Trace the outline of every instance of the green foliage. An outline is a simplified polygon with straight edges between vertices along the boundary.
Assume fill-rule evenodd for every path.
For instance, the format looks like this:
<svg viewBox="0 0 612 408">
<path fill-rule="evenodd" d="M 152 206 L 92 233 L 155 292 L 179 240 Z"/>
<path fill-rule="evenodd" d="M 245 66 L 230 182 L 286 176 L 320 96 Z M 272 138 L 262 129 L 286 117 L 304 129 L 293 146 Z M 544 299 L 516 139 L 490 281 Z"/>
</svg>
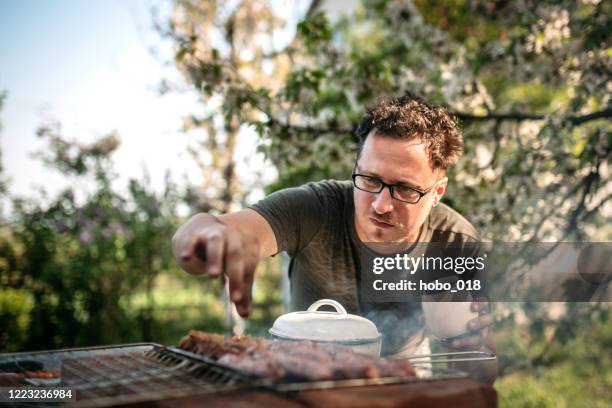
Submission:
<svg viewBox="0 0 612 408">
<path fill-rule="evenodd" d="M 0 327 L 4 328 L 0 334 L 0 345 L 11 344 L 16 345 L 20 345 L 26 342 L 27 338 L 27 331 L 30 326 L 30 314 L 34 305 L 33 298 L 31 294 L 26 290 L 22 289 L 15 289 L 5 286 L 7 283 L 2 283 L 0 290 Z"/>
<path fill-rule="evenodd" d="M 612 15 L 609 2 L 511 2 L 499 1 L 403 2 L 370 0 L 345 17 L 333 22 L 316 10 L 298 24 L 297 38 L 286 50 L 274 53 L 274 58 L 253 59 L 246 63 L 250 71 L 261 72 L 264 63 L 282 65 L 277 56 L 284 54 L 293 62 L 286 75 L 255 83 L 237 67 L 227 72 L 222 80 L 205 80 L 206 67 L 215 61 L 227 68 L 236 62 L 226 57 L 213 58 L 203 53 L 187 65 L 186 77 L 196 84 L 203 80 L 212 92 L 224 99 L 225 118 L 232 117 L 255 128 L 261 137 L 261 149 L 279 170 L 278 188 L 306 179 L 347 178 L 353 165 L 356 142 L 353 132 L 366 107 L 381 97 L 412 91 L 433 103 L 445 105 L 460 118 L 466 138 L 465 155 L 451 174 L 447 196 L 481 231 L 484 238 L 504 241 L 583 239 L 608 240 L 612 235 L 601 212 L 610 198 L 603 193 L 609 185 L 610 129 L 609 93 L 610 39 L 603 35 Z M 249 9 L 262 2 L 244 1 L 235 10 Z M 206 50 L 207 38 L 196 33 L 195 42 Z M 240 55 L 239 43 L 234 43 L 234 55 Z M 212 2 L 200 2 L 197 7 L 204 9 Z"/>
<path fill-rule="evenodd" d="M 542 319 L 533 319 L 530 328 L 514 323 L 504 326 L 496 334 L 499 350 L 503 350 L 501 357 L 505 359 L 505 374 L 495 384 L 499 397 L 501 407 L 607 407 L 612 396 L 612 368 L 609 363 L 612 359 L 612 321 L 609 317 L 610 309 L 609 304 L 594 308 L 593 305 L 575 304 L 567 304 L 567 314 L 558 322 L 548 319 L 548 323 L 542 325 Z M 516 368 L 517 361 L 528 361 L 543 349 L 546 355 L 531 363 L 532 367 Z M 577 315 L 575 310 L 587 307 L 592 311 L 592 315 L 584 321 L 584 315 Z M 532 313 L 539 309 L 532 306 L 524 309 Z M 539 327 L 534 331 L 534 324 Z"/>
<path fill-rule="evenodd" d="M 104 165 L 107 157 L 120 146 L 117 134 L 113 132 L 101 138 L 90 145 L 85 145 L 65 140 L 61 134 L 61 127 L 59 123 L 51 123 L 38 127 L 37 134 L 39 138 L 47 139 L 50 146 L 49 151 L 38 155 L 45 164 L 66 174 L 82 175 L 89 172 L 94 173 L 103 182 L 106 178 Z"/>
<path fill-rule="evenodd" d="M 38 134 L 48 139 L 50 146 L 44 160 L 70 177 L 93 179 L 93 189 L 80 200 L 76 198 L 78 192 L 69 187 L 47 203 L 14 199 L 10 225 L 4 227 L 0 240 L 3 250 L 0 256 L 0 280 L 2 284 L 0 316 L 8 332 L 0 338 L 0 348 L 6 350 L 51 348 L 108 343 L 140 339 L 151 340 L 152 312 L 154 305 L 150 302 L 136 312 L 129 307 L 129 297 L 139 289 L 150 295 L 155 277 L 161 272 L 178 271 L 169 249 L 170 239 L 178 222 L 176 215 L 177 193 L 170 184 L 162 195 L 151 192 L 146 182 L 132 180 L 126 197 L 111 189 L 113 173 L 109 156 L 119 143 L 114 133 L 86 146 L 67 141 L 57 132 L 43 128 Z"/>
<path fill-rule="evenodd" d="M 305 46 L 309 52 L 316 52 L 323 42 L 324 43 L 330 41 L 332 37 L 332 30 L 331 30 L 325 13 L 321 12 L 316 12 L 307 19 L 299 23 L 297 27 L 298 34 L 305 39 Z"/>
<path fill-rule="evenodd" d="M 2 159 L 2 151 L 0 148 L 0 199 L 3 199 L 4 194 L 6 194 L 7 189 L 6 180 L 4 179 L 3 172 L 4 169 Z M 1 114 L 7 95 L 7 91 L 0 91 L 0 112 Z M 0 115 L 0 135 L 2 132 L 2 119 Z M 0 202 L 0 217 L 3 216 L 1 204 Z"/>
<path fill-rule="evenodd" d="M 180 271 L 172 255 L 170 246 L 171 238 L 180 222 L 177 212 L 178 205 L 192 205 L 189 196 L 180 195 L 177 187 L 169 183 L 161 194 L 151 191 L 146 175 L 143 180 L 131 180 L 126 193 L 119 193 L 113 188 L 112 181 L 115 176 L 110 155 L 118 145 L 118 137 L 114 133 L 88 145 L 66 140 L 57 125 L 42 127 L 38 134 L 49 142 L 49 147 L 40 158 L 52 168 L 59 170 L 69 179 L 90 182 L 86 191 L 69 188 L 46 200 L 13 198 L 13 209 L 9 223 L 0 227 L 0 348 L 4 352 L 144 341 L 152 341 L 164 344 L 176 344 L 191 328 L 223 333 L 228 331 L 224 305 L 220 299 L 223 284 L 218 280 L 198 280 Z M 280 282 L 279 265 L 272 260 L 259 270 L 255 293 L 253 319 L 246 329 L 252 333 L 262 334 L 282 311 L 279 286 Z"/>
</svg>

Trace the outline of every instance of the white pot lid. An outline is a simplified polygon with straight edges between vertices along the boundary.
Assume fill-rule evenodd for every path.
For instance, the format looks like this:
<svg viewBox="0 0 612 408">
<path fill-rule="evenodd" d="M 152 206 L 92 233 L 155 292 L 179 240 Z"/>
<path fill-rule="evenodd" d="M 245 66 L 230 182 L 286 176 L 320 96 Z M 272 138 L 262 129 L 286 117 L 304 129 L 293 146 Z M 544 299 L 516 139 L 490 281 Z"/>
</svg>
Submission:
<svg viewBox="0 0 612 408">
<path fill-rule="evenodd" d="M 381 337 L 375 324 L 371 321 L 363 317 L 347 313 L 345 309 L 339 302 L 329 299 L 321 299 L 314 303 L 305 311 L 288 313 L 278 317 L 269 331 L 272 335 L 283 338 L 297 340 L 303 340 L 358 343 L 376 341 Z M 324 305 L 332 306 L 335 310 L 334 312 L 317 310 Z"/>
</svg>

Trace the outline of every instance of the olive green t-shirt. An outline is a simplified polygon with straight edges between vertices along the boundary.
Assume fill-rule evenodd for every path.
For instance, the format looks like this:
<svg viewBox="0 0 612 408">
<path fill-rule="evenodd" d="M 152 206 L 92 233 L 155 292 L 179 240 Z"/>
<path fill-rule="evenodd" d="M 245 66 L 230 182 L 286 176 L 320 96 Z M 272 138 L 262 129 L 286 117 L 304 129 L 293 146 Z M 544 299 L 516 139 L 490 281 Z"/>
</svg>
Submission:
<svg viewBox="0 0 612 408">
<path fill-rule="evenodd" d="M 294 311 L 305 310 L 314 302 L 323 298 L 330 298 L 339 302 L 351 313 L 362 315 L 374 321 L 383 335 L 383 350 L 387 353 L 392 353 L 404 344 L 408 339 L 422 332 L 423 327 L 420 303 L 367 303 L 360 300 L 359 278 L 361 251 L 369 250 L 357 235 L 354 223 L 353 185 L 351 181 L 326 180 L 308 183 L 300 187 L 284 189 L 271 194 L 251 207 L 265 218 L 274 232 L 279 252 L 286 251 L 291 258 L 289 267 L 290 289 L 290 309 Z M 478 241 L 479 236 L 475 228 L 463 217 L 445 204 L 441 204 L 431 210 L 418 242 L 444 242 L 459 244 Z M 401 335 L 387 336 L 388 332 L 399 331 Z"/>
</svg>

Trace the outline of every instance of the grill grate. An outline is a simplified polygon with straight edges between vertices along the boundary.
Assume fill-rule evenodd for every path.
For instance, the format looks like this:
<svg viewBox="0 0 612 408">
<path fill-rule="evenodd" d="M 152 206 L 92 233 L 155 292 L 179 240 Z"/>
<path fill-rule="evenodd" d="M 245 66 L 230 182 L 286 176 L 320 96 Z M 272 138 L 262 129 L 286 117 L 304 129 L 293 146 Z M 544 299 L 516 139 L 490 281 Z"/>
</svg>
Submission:
<svg viewBox="0 0 612 408">
<path fill-rule="evenodd" d="M 218 365 L 205 358 L 196 358 L 186 353 L 178 353 L 159 345 L 151 344 L 120 347 L 81 349 L 42 353 L 20 353 L 9 356 L 0 356 L 0 362 L 35 360 L 37 356 L 59 355 L 62 361 L 60 386 L 70 388 L 76 393 L 77 401 L 73 406 L 80 407 L 94 407 L 175 398 L 191 395 L 201 395 L 248 386 L 253 381 L 251 377 Z"/>
<path fill-rule="evenodd" d="M 277 383 L 269 379 L 256 378 L 224 366 L 207 357 L 180 349 L 152 343 L 137 343 L 137 344 L 6 354 L 0 354 L 0 372 L 15 372 L 15 370 L 2 370 L 7 367 L 20 367 L 44 358 L 57 357 L 61 358 L 61 387 L 70 387 L 76 394 L 77 402 L 70 405 L 77 407 L 98 407 L 192 396 L 244 388 L 257 387 L 279 392 L 292 392 L 306 390 L 428 381 L 465 377 L 465 373 L 440 367 L 433 368 L 421 367 L 423 356 L 416 358 L 414 364 L 418 376 L 409 378 L 399 377 L 293 383 Z M 0 377 L 0 386 L 24 386 L 20 381 L 8 382 Z M 476 355 L 477 360 L 495 358 L 487 355 Z M 448 354 L 425 356 L 426 357 L 446 357 Z M 464 353 L 449 353 L 465 358 Z M 437 360 L 433 362 L 445 362 L 448 360 Z"/>
</svg>

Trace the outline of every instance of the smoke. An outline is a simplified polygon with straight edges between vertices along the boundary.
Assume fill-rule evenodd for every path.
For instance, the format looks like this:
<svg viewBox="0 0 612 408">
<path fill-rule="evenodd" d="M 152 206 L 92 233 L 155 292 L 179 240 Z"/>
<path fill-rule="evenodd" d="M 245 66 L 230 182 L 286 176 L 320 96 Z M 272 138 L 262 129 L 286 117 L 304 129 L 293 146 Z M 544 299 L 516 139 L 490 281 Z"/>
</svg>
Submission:
<svg viewBox="0 0 612 408">
<path fill-rule="evenodd" d="M 363 316 L 374 322 L 382 336 L 382 356 L 394 354 L 398 353 L 407 343 L 414 342 L 416 338 L 420 339 L 424 329 L 422 309 L 420 303 L 412 302 L 394 302 L 392 303 L 368 303 L 362 304 Z"/>
</svg>

